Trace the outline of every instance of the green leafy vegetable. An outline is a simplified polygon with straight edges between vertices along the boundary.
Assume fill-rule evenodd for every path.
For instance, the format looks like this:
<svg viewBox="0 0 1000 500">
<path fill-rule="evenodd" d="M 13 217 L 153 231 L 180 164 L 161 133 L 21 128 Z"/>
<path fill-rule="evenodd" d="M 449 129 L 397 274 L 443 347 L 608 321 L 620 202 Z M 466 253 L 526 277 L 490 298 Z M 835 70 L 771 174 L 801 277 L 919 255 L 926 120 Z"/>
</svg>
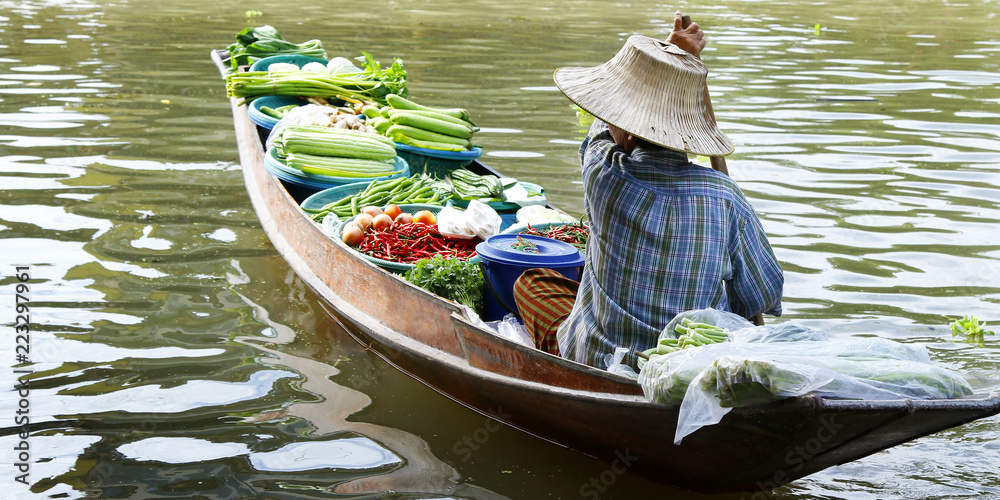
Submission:
<svg viewBox="0 0 1000 500">
<path fill-rule="evenodd" d="M 408 281 L 435 294 L 467 306 L 478 312 L 482 311 L 483 287 L 483 277 L 478 263 L 458 259 L 435 256 L 429 259 L 422 259 L 416 262 L 415 267 L 405 274 L 404 278 Z"/>
<path fill-rule="evenodd" d="M 953 337 L 961 335 L 965 336 L 964 342 L 974 343 L 980 347 L 985 347 L 984 335 L 994 335 L 994 332 L 985 330 L 986 322 L 980 323 L 978 317 L 966 315 L 962 318 L 954 321 L 950 324 Z"/>
<path fill-rule="evenodd" d="M 364 69 L 361 75 L 363 79 L 379 81 L 383 84 L 377 90 L 376 99 L 380 102 L 384 102 L 385 98 L 388 94 L 395 94 L 405 98 L 409 95 L 407 85 L 407 74 L 403 67 L 401 59 L 394 59 L 393 63 L 389 68 L 382 70 L 379 62 L 369 53 L 362 51 L 363 56 L 355 59 L 360 61 L 364 60 Z"/>
<path fill-rule="evenodd" d="M 259 27 L 247 27 L 236 35 L 236 42 L 226 48 L 231 57 L 231 64 L 234 71 L 240 66 L 249 64 L 258 59 L 275 55 L 302 55 L 326 59 L 326 54 L 319 40 L 311 40 L 298 44 L 285 41 L 275 28 L 267 25 Z"/>
</svg>

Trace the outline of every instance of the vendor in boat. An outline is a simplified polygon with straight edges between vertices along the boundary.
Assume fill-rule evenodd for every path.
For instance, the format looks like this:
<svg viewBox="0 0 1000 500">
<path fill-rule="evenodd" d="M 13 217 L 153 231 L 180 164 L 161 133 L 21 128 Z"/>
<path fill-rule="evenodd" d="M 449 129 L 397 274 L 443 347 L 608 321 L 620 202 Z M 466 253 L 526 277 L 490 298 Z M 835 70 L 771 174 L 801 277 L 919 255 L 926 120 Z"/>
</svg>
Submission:
<svg viewBox="0 0 1000 500">
<path fill-rule="evenodd" d="M 757 215 L 736 183 L 722 172 L 688 162 L 688 155 L 723 156 L 733 152 L 732 143 L 717 127 L 710 109 L 702 102 L 707 71 L 698 56 L 705 45 L 704 34 L 695 22 L 683 29 L 681 12 L 676 12 L 674 28 L 666 42 L 643 36 L 631 36 L 615 57 L 598 67 L 557 69 L 553 79 L 566 97 L 597 118 L 580 147 L 586 214 L 591 224 L 586 263 L 579 284 L 551 270 L 529 269 L 515 284 L 515 297 L 520 314 L 540 349 L 604 369 L 606 356 L 620 346 L 630 349 L 625 363 L 635 367 L 635 352 L 653 347 L 663 327 L 679 312 L 710 307 L 751 318 L 763 312 L 780 316 L 783 276 Z"/>
</svg>

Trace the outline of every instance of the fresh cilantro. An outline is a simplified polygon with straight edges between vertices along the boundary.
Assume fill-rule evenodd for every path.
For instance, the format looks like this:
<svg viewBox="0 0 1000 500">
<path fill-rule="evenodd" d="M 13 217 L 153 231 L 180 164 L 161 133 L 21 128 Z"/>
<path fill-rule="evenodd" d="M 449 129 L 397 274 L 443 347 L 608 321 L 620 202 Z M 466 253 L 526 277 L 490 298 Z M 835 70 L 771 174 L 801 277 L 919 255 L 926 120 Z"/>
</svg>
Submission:
<svg viewBox="0 0 1000 500">
<path fill-rule="evenodd" d="M 478 312 L 482 311 L 483 289 L 483 277 L 478 263 L 454 258 L 448 258 L 437 255 L 432 258 L 417 261 L 414 268 L 407 272 L 403 277 L 408 281 L 435 294 L 467 306 Z"/>
</svg>

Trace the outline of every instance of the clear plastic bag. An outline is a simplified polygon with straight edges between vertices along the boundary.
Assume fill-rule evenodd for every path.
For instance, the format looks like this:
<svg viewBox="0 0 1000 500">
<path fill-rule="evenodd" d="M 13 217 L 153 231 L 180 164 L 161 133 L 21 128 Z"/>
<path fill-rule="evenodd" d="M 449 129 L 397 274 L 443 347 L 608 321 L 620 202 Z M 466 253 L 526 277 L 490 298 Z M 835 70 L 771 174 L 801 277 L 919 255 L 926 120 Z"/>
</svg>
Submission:
<svg viewBox="0 0 1000 500">
<path fill-rule="evenodd" d="M 679 313 L 666 325 L 659 335 L 658 339 L 669 338 L 677 338 L 678 334 L 675 329 L 685 318 L 698 323 L 705 323 L 718 326 L 730 332 L 753 327 L 754 325 L 744 318 L 736 314 L 711 308 L 692 310 Z"/>
<path fill-rule="evenodd" d="M 573 223 L 577 220 L 571 216 L 540 205 L 530 205 L 517 210 L 516 215 L 516 219 L 518 223 L 538 224 L 543 223 Z"/>
<path fill-rule="evenodd" d="M 476 235 L 467 225 L 465 212 L 454 207 L 450 206 L 446 206 L 436 215 L 438 230 L 443 236 L 455 238 L 470 239 Z"/>
<path fill-rule="evenodd" d="M 468 228 L 477 236 L 484 240 L 491 236 L 499 233 L 502 220 L 499 214 L 491 207 L 483 203 L 476 200 L 471 200 L 468 205 L 465 211 L 465 218 Z"/>
<path fill-rule="evenodd" d="M 744 406 L 812 393 L 825 397 L 868 400 L 949 398 L 972 394 L 971 387 L 961 374 L 933 365 L 924 346 L 896 342 L 876 337 L 827 340 L 825 334 L 788 324 L 762 327 L 747 327 L 730 332 L 730 341 L 693 348 L 653 357 L 644 364 L 639 376 L 639 382 L 647 399 L 659 403 L 680 405 L 675 444 L 702 426 L 717 424 L 734 406 Z"/>
<path fill-rule="evenodd" d="M 512 314 L 507 314 L 502 320 L 487 322 L 484 324 L 492 331 L 499 336 L 532 348 L 535 348 L 534 340 L 521 322 Z"/>
<path fill-rule="evenodd" d="M 631 367 L 626 364 L 622 363 L 622 361 L 628 352 L 628 348 L 622 347 L 617 347 L 614 353 L 605 355 L 604 361 L 607 366 L 607 371 L 613 374 L 624 376 L 633 379 L 637 379 L 638 375 Z"/>
</svg>

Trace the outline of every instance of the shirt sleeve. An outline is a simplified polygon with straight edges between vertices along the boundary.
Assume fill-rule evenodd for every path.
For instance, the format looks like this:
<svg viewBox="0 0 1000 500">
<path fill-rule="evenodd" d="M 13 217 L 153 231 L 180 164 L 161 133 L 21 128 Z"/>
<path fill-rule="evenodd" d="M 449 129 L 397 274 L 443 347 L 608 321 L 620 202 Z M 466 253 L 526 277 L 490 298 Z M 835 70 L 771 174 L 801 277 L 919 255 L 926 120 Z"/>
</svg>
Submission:
<svg viewBox="0 0 1000 500">
<path fill-rule="evenodd" d="M 581 166 L 585 171 L 588 166 L 610 164 L 605 158 L 612 154 L 616 147 L 607 124 L 601 120 L 595 119 L 580 147 L 579 152 Z"/>
<path fill-rule="evenodd" d="M 754 212 L 739 218 L 735 248 L 731 252 L 733 271 L 733 278 L 728 284 L 731 311 L 747 318 L 764 313 L 780 316 L 784 280 L 782 270 L 774 254 L 761 224 Z"/>
</svg>

